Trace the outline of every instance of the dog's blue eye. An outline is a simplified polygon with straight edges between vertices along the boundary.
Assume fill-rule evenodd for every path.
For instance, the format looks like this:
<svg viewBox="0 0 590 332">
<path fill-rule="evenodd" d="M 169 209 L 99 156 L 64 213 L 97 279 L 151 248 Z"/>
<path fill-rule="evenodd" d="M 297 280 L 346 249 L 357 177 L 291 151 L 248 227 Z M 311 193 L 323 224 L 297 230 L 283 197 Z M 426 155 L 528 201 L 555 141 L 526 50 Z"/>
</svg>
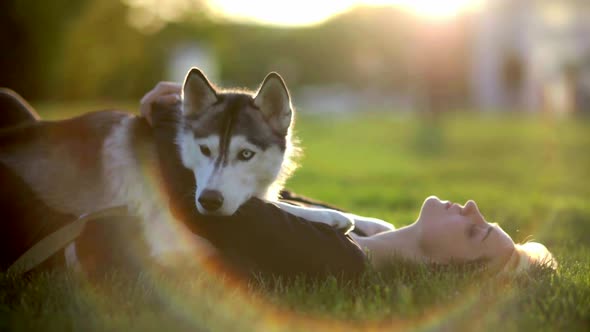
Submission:
<svg viewBox="0 0 590 332">
<path fill-rule="evenodd" d="M 207 146 L 203 145 L 199 145 L 199 146 L 201 153 L 207 157 L 210 157 L 211 155 L 211 151 Z"/>
<path fill-rule="evenodd" d="M 247 149 L 244 149 L 240 151 L 238 155 L 238 159 L 242 161 L 247 161 L 251 159 L 255 154 L 255 152 Z"/>
</svg>

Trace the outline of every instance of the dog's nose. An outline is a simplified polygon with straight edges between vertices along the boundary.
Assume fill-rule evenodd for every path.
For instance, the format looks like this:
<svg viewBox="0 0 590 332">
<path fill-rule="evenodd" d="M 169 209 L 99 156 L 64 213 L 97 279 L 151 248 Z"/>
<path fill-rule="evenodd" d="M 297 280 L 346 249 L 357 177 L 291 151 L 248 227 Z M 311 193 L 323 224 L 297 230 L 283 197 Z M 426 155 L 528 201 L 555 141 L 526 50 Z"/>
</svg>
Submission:
<svg viewBox="0 0 590 332">
<path fill-rule="evenodd" d="M 216 211 L 220 208 L 223 203 L 224 199 L 222 195 L 219 191 L 215 190 L 204 190 L 198 199 L 198 201 L 204 209 L 210 212 Z"/>
</svg>

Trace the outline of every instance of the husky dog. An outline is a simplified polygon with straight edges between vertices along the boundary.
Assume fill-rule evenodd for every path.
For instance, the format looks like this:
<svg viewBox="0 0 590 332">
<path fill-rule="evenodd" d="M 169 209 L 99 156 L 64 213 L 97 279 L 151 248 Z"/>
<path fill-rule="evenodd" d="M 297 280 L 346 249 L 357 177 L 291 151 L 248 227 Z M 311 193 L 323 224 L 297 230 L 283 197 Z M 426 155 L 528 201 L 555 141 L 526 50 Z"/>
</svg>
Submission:
<svg viewBox="0 0 590 332">
<path fill-rule="evenodd" d="M 252 197 L 263 198 L 274 202 L 283 209 L 291 213 L 310 220 L 323 222 L 342 229 L 349 229 L 353 224 L 353 219 L 346 215 L 333 210 L 295 207 L 278 201 L 278 194 L 287 179 L 297 167 L 292 158 L 298 151 L 292 136 L 292 125 L 294 121 L 293 109 L 289 92 L 282 78 L 275 72 L 268 74 L 255 94 L 237 90 L 217 90 L 199 69 L 193 68 L 189 72 L 184 82 L 182 104 L 183 115 L 179 125 L 177 141 L 184 166 L 193 171 L 198 185 L 195 194 L 197 209 L 204 214 L 232 215 L 247 200 Z"/>
<path fill-rule="evenodd" d="M 192 234 L 191 248 L 187 248 L 187 241 L 178 241 L 187 234 L 181 223 L 175 222 L 169 207 L 157 188 L 158 166 L 153 132 L 145 120 L 131 114 L 114 111 L 101 111 L 62 121 L 40 121 L 33 124 L 13 128 L 0 132 L 0 177 L 6 179 L 19 178 L 23 184 L 22 188 L 12 188 L 2 205 L 15 216 L 70 216 L 74 219 L 88 212 L 123 205 L 141 220 L 141 230 L 150 250 L 150 255 L 165 264 L 170 254 L 189 250 L 214 251 L 205 240 Z M 343 230 L 350 230 L 353 225 L 353 217 L 335 210 L 297 207 L 276 201 L 278 192 L 289 175 L 295 168 L 291 158 L 297 150 L 291 138 L 293 114 L 289 93 L 282 78 L 276 73 L 269 73 L 256 93 L 216 90 L 200 70 L 192 68 L 187 75 L 183 87 L 180 117 L 177 121 L 176 143 L 183 165 L 194 173 L 197 186 L 195 190 L 195 208 L 202 214 L 231 215 L 250 198 L 255 197 L 273 201 L 282 209 L 311 221 L 324 223 Z M 66 251 L 69 261 L 75 262 L 75 248 L 69 247 Z M 33 210 L 42 205 L 49 210 L 35 214 Z M 28 195 L 34 195 L 30 202 L 42 202 L 27 205 Z"/>
</svg>

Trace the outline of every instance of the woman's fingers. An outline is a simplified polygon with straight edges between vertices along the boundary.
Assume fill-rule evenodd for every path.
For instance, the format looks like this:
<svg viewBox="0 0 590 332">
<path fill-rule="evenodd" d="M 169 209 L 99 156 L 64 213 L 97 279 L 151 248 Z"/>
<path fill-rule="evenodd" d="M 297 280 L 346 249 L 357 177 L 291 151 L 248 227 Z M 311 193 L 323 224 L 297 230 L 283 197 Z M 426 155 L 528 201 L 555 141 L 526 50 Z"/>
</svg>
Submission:
<svg viewBox="0 0 590 332">
<path fill-rule="evenodd" d="M 182 88 L 181 84 L 173 82 L 160 82 L 140 100 L 140 111 L 141 115 L 145 117 L 150 125 L 152 124 L 151 117 L 151 104 L 156 101 L 162 103 L 171 104 L 175 104 L 180 99 L 180 95 Z"/>
<path fill-rule="evenodd" d="M 171 94 L 167 95 L 163 95 L 156 98 L 156 101 L 159 103 L 171 105 L 175 104 L 180 101 L 180 95 L 176 94 Z"/>
<path fill-rule="evenodd" d="M 156 100 L 158 96 L 173 94 L 180 94 L 182 88 L 181 84 L 174 82 L 159 82 L 156 86 L 143 97 L 140 102 L 142 103 L 150 103 Z"/>
</svg>

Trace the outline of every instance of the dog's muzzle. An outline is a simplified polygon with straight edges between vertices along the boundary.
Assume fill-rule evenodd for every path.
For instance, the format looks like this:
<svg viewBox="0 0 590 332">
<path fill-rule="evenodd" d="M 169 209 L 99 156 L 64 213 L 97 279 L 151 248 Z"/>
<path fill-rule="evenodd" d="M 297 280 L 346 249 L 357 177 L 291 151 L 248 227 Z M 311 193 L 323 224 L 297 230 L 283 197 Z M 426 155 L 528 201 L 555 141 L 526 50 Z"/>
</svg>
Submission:
<svg viewBox="0 0 590 332">
<path fill-rule="evenodd" d="M 203 191 L 198 199 L 198 201 L 205 210 L 209 212 L 214 212 L 218 210 L 223 204 L 224 198 L 220 192 L 216 190 L 207 190 L 207 189 Z"/>
</svg>

